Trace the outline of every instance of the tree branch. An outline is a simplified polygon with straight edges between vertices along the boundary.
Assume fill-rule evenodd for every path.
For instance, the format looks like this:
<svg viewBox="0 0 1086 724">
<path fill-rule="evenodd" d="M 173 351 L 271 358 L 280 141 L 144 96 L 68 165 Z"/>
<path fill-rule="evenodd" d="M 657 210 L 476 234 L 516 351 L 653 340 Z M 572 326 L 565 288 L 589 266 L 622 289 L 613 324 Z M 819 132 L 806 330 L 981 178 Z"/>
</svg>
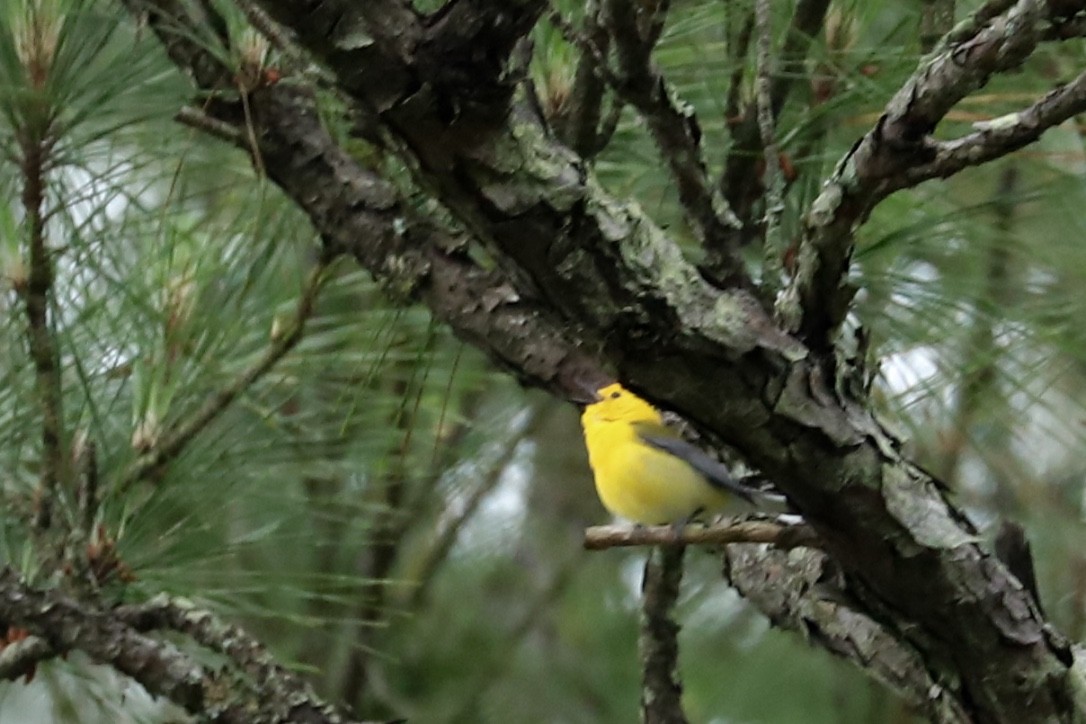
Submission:
<svg viewBox="0 0 1086 724">
<path fill-rule="evenodd" d="M 692 226 L 705 246 L 721 250 L 720 269 L 722 281 L 741 284 L 746 277 L 732 231 L 742 226 L 723 198 L 710 182 L 700 143 L 701 131 L 693 108 L 679 100 L 670 86 L 651 61 L 652 45 L 643 35 L 637 21 L 640 12 L 631 0 L 604 0 L 604 21 L 614 42 L 619 68 L 614 77 L 615 89 L 623 99 L 636 108 L 645 120 L 653 138 L 676 183 L 680 201 Z M 666 3 L 654 11 L 662 15 L 666 13 Z"/>
<path fill-rule="evenodd" d="M 779 165 L 779 152 L 775 137 L 775 125 L 779 110 L 773 102 L 771 42 L 772 36 L 770 0 L 755 0 L 755 28 L 757 37 L 756 112 L 765 169 L 763 178 L 764 194 L 764 221 L 763 260 L 761 282 L 764 295 L 771 300 L 780 288 L 786 244 L 781 234 L 780 219 L 784 209 L 784 181 Z"/>
<path fill-rule="evenodd" d="M 217 46 L 226 49 L 230 47 L 225 20 L 206 2 L 199 7 L 205 15 L 201 17 L 194 17 L 194 6 L 181 0 L 119 0 L 131 14 L 141 21 L 145 20 L 163 46 L 171 60 L 189 73 L 199 89 L 208 91 L 229 89 L 233 84 L 233 72 L 211 49 Z"/>
<path fill-rule="evenodd" d="M 27 636 L 27 637 L 9 644 L 0 649 L 0 679 L 12 681 L 20 677 L 25 677 L 29 680 L 34 674 L 39 664 L 56 656 L 56 652 L 47 640 L 37 636 Z"/>
<path fill-rule="evenodd" d="M 464 340 L 482 348 L 498 363 L 544 387 L 570 397 L 582 378 L 605 379 L 596 362 L 581 349 L 558 319 L 530 297 L 516 290 L 499 270 L 484 270 L 463 251 L 464 241 L 418 215 L 388 182 L 361 167 L 324 131 L 310 95 L 286 87 L 267 90 L 256 99 L 257 116 L 263 135 L 261 150 L 270 176 L 308 215 L 330 251 L 347 251 L 375 276 L 394 298 L 422 300 Z"/>
<path fill-rule="evenodd" d="M 732 67 L 724 106 L 725 122 L 731 129 L 741 121 L 740 101 L 742 90 L 742 81 L 746 65 L 746 59 L 754 27 L 754 19 L 753 7 L 744 14 L 738 31 L 733 31 L 732 27 L 737 21 L 736 15 L 741 9 L 738 3 L 729 3 L 725 7 L 728 37 L 726 50 L 729 63 Z"/>
<path fill-rule="evenodd" d="M 761 152 L 761 133 L 756 104 L 741 110 L 738 101 L 743 59 L 735 58 L 739 66 L 734 72 L 726 105 L 732 142 L 718 183 L 722 194 L 742 223 L 741 242 L 745 244 L 756 238 L 760 229 L 753 214 L 762 194 L 762 184 L 751 184 L 751 179 L 757 176 L 756 168 Z M 779 58 L 781 71 L 772 78 L 770 93 L 773 125 L 778 119 L 788 98 L 800 79 L 805 77 L 804 65 L 812 43 L 819 33 L 829 6 L 829 0 L 799 0 L 796 4 Z M 745 50 L 749 42 L 755 19 L 753 11 L 746 20 L 737 43 Z M 710 249 L 706 264 L 716 274 L 718 250 Z M 776 167 L 778 160 L 774 158 L 769 166 Z"/>
<path fill-rule="evenodd" d="M 23 184 L 21 200 L 26 221 L 27 265 L 25 278 L 14 280 L 14 285 L 23 298 L 27 320 L 27 343 L 35 374 L 35 383 L 41 420 L 41 467 L 35 524 L 41 531 L 52 527 L 59 486 L 69 478 L 61 385 L 60 355 L 54 334 L 49 322 L 54 269 L 46 238 L 45 207 L 46 175 L 53 143 L 48 110 L 43 107 L 36 116 L 24 119 L 25 125 L 15 127 L 16 143 L 20 156 L 19 163 Z M 47 39 L 31 34 L 29 53 L 46 53 Z M 28 59 L 28 63 L 43 63 L 47 69 L 53 58 Z M 48 32 L 37 28 L 34 33 Z"/>
<path fill-rule="evenodd" d="M 1017 0 L 987 0 L 941 39 L 935 52 L 940 53 L 949 48 L 972 39 L 980 32 L 993 20 L 1007 11 L 1015 4 Z"/>
<path fill-rule="evenodd" d="M 608 379 L 554 314 L 518 290 L 498 270 L 484 270 L 464 253 L 465 242 L 417 214 L 411 203 L 401 198 L 394 186 L 359 164 L 333 140 L 321 122 L 314 98 L 305 88 L 282 84 L 256 90 L 250 99 L 253 115 L 248 120 L 239 105 L 223 100 L 206 105 L 206 115 L 218 123 L 234 125 L 240 135 L 246 121 L 255 124 L 254 135 L 262 141 L 259 151 L 269 177 L 308 214 L 330 254 L 348 252 L 376 277 L 393 298 L 421 300 L 466 341 L 486 350 L 496 362 L 536 384 L 569 398 L 584 388 L 584 379 Z M 207 50 L 183 45 L 192 32 L 186 29 L 187 18 L 172 0 L 123 0 L 129 7 L 149 4 L 154 30 L 171 47 L 181 47 L 174 57 L 205 66 L 211 63 L 198 54 Z M 406 22 L 402 16 L 381 15 L 381 26 Z"/>
<path fill-rule="evenodd" d="M 226 122 L 210 117 L 202 110 L 189 106 L 179 109 L 175 116 L 176 121 L 234 146 L 252 152 L 252 148 L 248 134 L 234 123 Z"/>
<path fill-rule="evenodd" d="M 165 697 L 190 712 L 224 724 L 251 724 L 255 721 L 299 721 L 334 724 L 346 721 L 308 692 L 293 686 L 294 676 L 282 671 L 265 671 L 260 654 L 263 649 L 236 628 L 222 626 L 208 613 L 162 601 L 115 614 L 88 603 L 68 598 L 56 591 L 41 591 L 30 587 L 8 568 L 0 572 L 0 618 L 28 631 L 44 643 L 24 644 L 34 654 L 43 656 L 80 650 L 97 663 L 108 665 L 142 685 L 152 695 Z M 170 643 L 145 636 L 123 620 L 126 616 L 146 630 L 162 626 L 182 631 L 236 660 L 254 679 L 254 687 L 238 686 L 228 671 L 209 671 Z"/>
<path fill-rule="evenodd" d="M 437 185 L 435 191 L 474 233 L 509 259 L 511 269 L 517 267 L 517 287 L 564 317 L 580 318 L 590 329 L 613 324 L 614 311 L 625 308 L 627 319 L 636 325 L 644 310 L 660 303 L 678 312 L 684 306 L 680 300 L 698 298 L 711 304 L 717 294 L 682 257 L 680 251 L 635 207 L 623 205 L 602 192 L 583 164 L 531 122 L 531 110 L 518 104 L 504 110 L 475 108 L 482 116 L 510 118 L 510 126 L 473 126 L 465 119 L 442 121 L 442 107 L 405 86 L 384 119 L 390 131 L 404 142 L 398 149 L 418 175 Z M 748 347 L 762 341 L 773 347 L 792 347 L 792 343 L 778 335 L 764 316 L 752 326 L 745 315 L 758 315 L 758 301 L 743 291 L 732 291 L 727 302 L 740 316 L 703 319 L 703 325 L 718 327 L 715 333 Z M 331 67 L 344 88 L 368 105 L 374 96 L 363 93 L 353 70 L 362 58 L 330 51 L 324 43 L 310 49 L 336 62 Z M 399 64 L 403 73 L 418 72 L 412 58 L 385 58 L 382 62 Z M 623 270 L 624 279 L 616 286 L 604 277 L 601 268 Z M 264 6 L 274 14 L 282 9 L 283 17 L 294 17 L 275 0 L 264 0 Z M 652 279 L 667 275 L 670 281 L 663 290 Z M 374 31 L 359 18 L 357 32 Z M 381 95 L 390 91 L 386 83 L 373 91 Z M 626 275 L 631 262 L 641 269 Z M 608 299 L 604 306 L 595 305 L 595 298 Z M 484 141 L 496 132 L 502 139 Z M 464 172 L 448 173 L 454 167 Z"/>
<path fill-rule="evenodd" d="M 609 50 L 610 36 L 600 21 L 599 0 L 588 0 L 585 7 L 583 36 L 589 47 L 582 47 L 572 85 L 562 113 L 553 120 L 558 137 L 584 159 L 590 158 L 599 152 L 609 138 L 600 132 L 606 130 L 606 124 L 601 128 L 601 110 L 605 86 L 600 63 Z M 557 17 L 557 12 L 553 10 L 550 16 L 553 22 Z"/>
<path fill-rule="evenodd" d="M 643 546 L 680 547 L 691 545 L 721 545 L 735 543 L 764 543 L 780 549 L 789 549 L 800 546 L 822 547 L 815 530 L 804 524 L 792 525 L 773 521 L 733 519 L 719 522 L 709 526 L 688 525 L 677 528 L 672 526 L 644 526 L 630 527 L 622 525 L 597 526 L 586 529 L 584 537 L 584 547 L 589 550 L 600 550 L 617 547 Z"/>
<path fill-rule="evenodd" d="M 673 619 L 674 608 L 678 598 L 683 569 L 684 547 L 660 547 L 650 552 L 645 564 L 642 586 L 642 604 L 640 622 L 639 648 L 642 670 L 641 721 L 645 724 L 686 724 L 687 720 L 683 711 L 681 700 L 682 688 L 678 674 L 678 625 Z"/>
<path fill-rule="evenodd" d="M 249 678 L 263 716 L 284 717 L 266 721 L 294 721 L 339 722 L 344 720 L 331 706 L 319 700 L 308 684 L 297 675 L 281 667 L 264 646 L 239 627 L 222 622 L 211 612 L 197 607 L 190 601 L 161 594 L 142 604 L 120 606 L 109 613 L 138 632 L 169 630 L 184 634 L 203 647 L 227 657 Z M 209 710 L 196 710 L 206 714 Z"/>
<path fill-rule="evenodd" d="M 41 638 L 57 653 L 79 649 L 95 661 L 112 665 L 114 669 L 135 679 L 154 696 L 163 696 L 189 711 L 197 714 L 209 711 L 219 695 L 214 690 L 215 682 L 194 662 L 174 647 L 140 635 L 106 613 L 55 594 L 45 594 L 27 586 L 9 569 L 0 573 L 0 618 L 23 628 Z M 248 721 L 225 714 L 218 721 Z M 231 709 L 236 717 L 239 710 Z"/>
<path fill-rule="evenodd" d="M 1035 141 L 1047 130 L 1086 110 L 1086 73 L 1082 73 L 1071 82 L 1051 91 L 1035 103 L 1025 109 L 990 120 L 974 123 L 975 132 L 954 140 L 931 143 L 932 157 L 930 161 L 910 167 L 898 177 L 885 184 L 891 191 L 914 186 L 928 179 L 949 177 L 966 168 L 998 159 Z"/>
<path fill-rule="evenodd" d="M 941 50 L 926 60 L 893 97 L 875 126 L 843 157 L 806 216 L 804 233 L 799 249 L 797 274 L 777 310 L 789 328 L 797 332 L 817 350 L 829 349 L 832 335 L 844 318 L 855 290 L 846 281 L 851 255 L 854 227 L 865 219 L 877 203 L 902 186 L 900 180 L 911 168 L 931 163 L 937 152 L 928 136 L 948 111 L 969 93 L 985 85 L 993 74 L 1018 67 L 1032 52 L 1040 38 L 1047 5 L 1041 0 L 1020 0 L 1004 14 L 993 18 L 968 39 L 952 46 L 940 45 Z"/>
<path fill-rule="evenodd" d="M 973 719 L 948 686 L 929 670 L 919 652 L 901 639 L 899 633 L 890 630 L 863 611 L 847 587 L 844 578 L 825 554 L 810 548 L 784 551 L 760 545 L 736 544 L 725 547 L 724 576 L 741 595 L 766 615 L 775 626 L 793 631 L 837 656 L 852 662 L 868 675 L 880 682 L 932 722 L 965 722 Z"/>
</svg>

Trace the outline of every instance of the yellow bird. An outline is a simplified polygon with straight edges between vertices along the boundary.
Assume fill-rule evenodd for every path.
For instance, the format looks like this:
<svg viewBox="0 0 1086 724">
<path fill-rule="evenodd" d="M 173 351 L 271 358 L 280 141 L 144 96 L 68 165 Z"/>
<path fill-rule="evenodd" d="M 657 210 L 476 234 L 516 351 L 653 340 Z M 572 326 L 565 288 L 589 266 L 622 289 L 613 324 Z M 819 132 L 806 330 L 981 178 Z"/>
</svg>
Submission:
<svg viewBox="0 0 1086 724">
<path fill-rule="evenodd" d="M 598 390 L 598 400 L 586 407 L 581 418 L 585 440 L 599 498 L 607 510 L 615 515 L 640 524 L 652 525 L 682 522 L 699 513 L 719 512 L 729 501 L 729 492 L 750 500 L 753 491 L 736 482 L 723 465 L 680 437 L 665 425 L 659 412 L 647 402 L 615 382 Z"/>
</svg>

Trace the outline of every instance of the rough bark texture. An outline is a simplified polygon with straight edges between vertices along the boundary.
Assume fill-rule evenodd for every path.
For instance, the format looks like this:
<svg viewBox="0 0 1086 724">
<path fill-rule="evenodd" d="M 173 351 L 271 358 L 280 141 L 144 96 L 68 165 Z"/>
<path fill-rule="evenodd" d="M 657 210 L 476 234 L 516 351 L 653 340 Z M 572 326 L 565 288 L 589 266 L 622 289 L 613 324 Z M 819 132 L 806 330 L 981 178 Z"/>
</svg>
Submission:
<svg viewBox="0 0 1086 724">
<path fill-rule="evenodd" d="M 678 599 L 683 567 L 684 548 L 680 546 L 655 548 L 646 561 L 642 586 L 642 606 L 639 645 L 642 673 L 641 716 L 642 724 L 687 724 L 681 701 L 682 688 L 678 670 L 678 640 L 679 626 L 673 618 L 675 604 Z"/>
<path fill-rule="evenodd" d="M 110 665 L 140 684 L 152 695 L 165 697 L 205 720 L 227 724 L 269 724 L 283 722 L 306 722 L 310 724 L 339 724 L 347 721 L 318 699 L 298 677 L 274 663 L 264 649 L 238 628 L 220 623 L 214 616 L 182 600 L 157 599 L 144 606 L 110 610 L 93 603 L 75 600 L 57 591 L 44 591 L 30 587 L 9 569 L 0 571 L 0 606 L 7 624 L 34 634 L 21 645 L 16 656 L 9 655 L 1 662 L 8 677 L 23 674 L 37 662 L 77 649 L 98 663 Z M 190 635 L 195 641 L 231 659 L 249 680 L 242 679 L 227 667 L 215 669 L 203 665 L 171 643 L 146 634 L 154 630 L 171 630 Z"/>
<path fill-rule="evenodd" d="M 923 659 L 915 649 L 873 618 L 849 592 L 844 577 L 826 554 L 811 549 L 771 550 L 759 545 L 733 544 L 726 548 L 724 575 L 736 589 L 769 616 L 775 626 L 796 632 L 812 643 L 861 667 L 888 688 L 896 693 L 918 713 L 935 722 L 957 722 L 970 720 L 968 712 L 926 667 Z"/>
</svg>

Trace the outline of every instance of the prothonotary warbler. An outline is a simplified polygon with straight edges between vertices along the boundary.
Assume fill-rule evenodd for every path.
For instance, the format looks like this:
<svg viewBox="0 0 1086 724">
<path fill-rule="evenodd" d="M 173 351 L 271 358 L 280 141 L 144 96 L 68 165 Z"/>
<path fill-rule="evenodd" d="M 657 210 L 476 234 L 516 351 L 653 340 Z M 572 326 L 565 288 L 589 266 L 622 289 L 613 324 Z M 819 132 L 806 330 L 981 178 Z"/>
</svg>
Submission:
<svg viewBox="0 0 1086 724">
<path fill-rule="evenodd" d="M 701 512 L 708 513 L 719 512 L 729 501 L 729 492 L 750 500 L 753 491 L 736 482 L 724 466 L 693 445 L 680 438 L 676 432 L 666 426 L 659 412 L 650 404 L 615 382 L 598 390 L 598 400 L 585 408 L 581 418 L 590 463 L 599 497 L 605 508 L 614 515 L 645 525 L 669 524 L 682 522 Z"/>
</svg>

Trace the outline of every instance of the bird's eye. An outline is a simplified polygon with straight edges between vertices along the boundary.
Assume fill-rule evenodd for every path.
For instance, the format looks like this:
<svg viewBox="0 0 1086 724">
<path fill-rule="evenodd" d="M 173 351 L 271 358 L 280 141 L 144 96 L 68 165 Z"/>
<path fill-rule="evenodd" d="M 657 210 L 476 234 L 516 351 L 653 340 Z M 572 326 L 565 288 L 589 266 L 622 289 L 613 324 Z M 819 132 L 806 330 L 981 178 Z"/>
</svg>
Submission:
<svg viewBox="0 0 1086 724">
<path fill-rule="evenodd" d="M 621 396 L 621 392 L 617 391 L 615 391 L 610 394 L 610 398 L 613 399 L 617 399 Z"/>
</svg>

